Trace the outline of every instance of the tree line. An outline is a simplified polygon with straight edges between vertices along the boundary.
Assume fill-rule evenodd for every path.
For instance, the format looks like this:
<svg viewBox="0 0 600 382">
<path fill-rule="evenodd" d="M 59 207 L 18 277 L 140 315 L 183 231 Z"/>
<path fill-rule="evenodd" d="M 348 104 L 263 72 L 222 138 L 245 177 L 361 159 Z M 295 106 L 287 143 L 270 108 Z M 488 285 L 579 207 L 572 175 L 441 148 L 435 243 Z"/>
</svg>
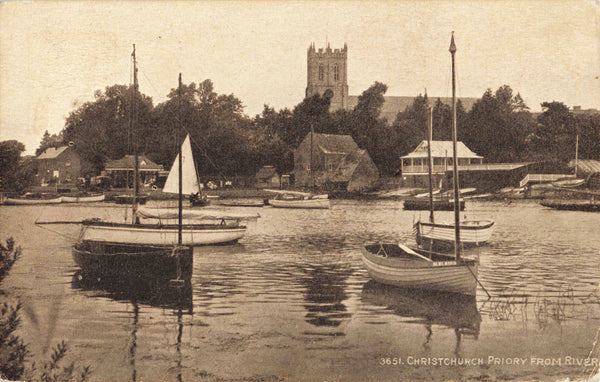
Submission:
<svg viewBox="0 0 600 382">
<path fill-rule="evenodd" d="M 185 84 L 180 89 L 172 89 L 164 102 L 154 105 L 152 98 L 126 85 L 115 85 L 96 91 L 94 99 L 71 111 L 61 132 L 53 135 L 45 132 L 36 155 L 48 148 L 70 143 L 82 158 L 92 163 L 95 172 L 102 171 L 107 160 L 120 158 L 136 149 L 152 160 L 169 168 L 186 134 L 190 135 L 199 174 L 215 176 L 252 175 L 264 165 L 274 165 L 281 174 L 293 171 L 293 151 L 312 128 L 319 133 L 350 134 L 360 148 L 366 149 L 382 175 L 395 175 L 400 167 L 400 157 L 412 151 L 421 140 L 426 139 L 428 108 L 433 108 L 433 139 L 438 140 L 451 140 L 452 108 L 437 99 L 428 99 L 427 95 L 418 95 L 411 106 L 398 113 L 394 121 L 388 121 L 380 115 L 388 86 L 377 81 L 361 94 L 354 109 L 329 112 L 329 99 L 318 95 L 306 98 L 292 109 L 285 108 L 278 111 L 268 105 L 257 115 L 252 118 L 244 114 L 242 101 L 232 94 L 216 94 L 212 80 Z M 567 161 L 574 157 L 576 138 L 579 134 L 579 157 L 598 159 L 600 155 L 599 115 L 574 115 L 564 103 L 554 101 L 541 103 L 542 113 L 534 117 L 520 95 L 505 85 L 494 91 L 489 88 L 468 112 L 458 100 L 457 107 L 458 138 L 489 163 L 537 160 Z M 2 174 L 16 166 L 11 155 L 24 149 L 15 142 L 2 142 L 1 158 Z M 27 177 L 26 170 L 12 172 Z"/>
</svg>

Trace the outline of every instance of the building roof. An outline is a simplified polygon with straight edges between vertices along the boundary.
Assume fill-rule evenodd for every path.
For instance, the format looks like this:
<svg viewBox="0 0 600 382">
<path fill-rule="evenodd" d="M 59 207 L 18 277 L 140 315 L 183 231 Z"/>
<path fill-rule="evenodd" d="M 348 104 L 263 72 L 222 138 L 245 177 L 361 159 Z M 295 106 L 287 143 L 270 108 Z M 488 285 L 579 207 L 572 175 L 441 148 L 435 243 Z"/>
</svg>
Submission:
<svg viewBox="0 0 600 382">
<path fill-rule="evenodd" d="M 59 146 L 61 147 L 53 148 L 55 147 L 48 148 L 35 159 L 54 159 L 61 155 L 65 150 L 69 148 L 69 146 Z"/>
<path fill-rule="evenodd" d="M 359 149 L 359 147 L 350 135 L 325 134 L 319 133 L 314 133 L 313 140 L 313 145 L 325 154 L 346 154 L 351 153 Z M 308 133 L 303 142 L 307 140 L 310 141 L 310 133 Z"/>
<path fill-rule="evenodd" d="M 135 159 L 133 155 L 127 155 L 120 159 L 108 161 L 106 164 L 105 169 L 114 171 L 117 170 L 133 170 L 135 165 Z M 138 159 L 139 169 L 141 171 L 158 171 L 163 170 L 163 166 L 155 163 L 143 155 L 140 155 Z"/>
<path fill-rule="evenodd" d="M 416 97 L 402 96 L 384 96 L 384 103 L 381 110 L 381 117 L 385 117 L 388 121 L 390 123 L 394 122 L 398 113 L 406 110 L 406 108 L 412 106 L 413 103 Z M 475 103 L 480 98 L 470 97 L 461 97 L 459 98 L 466 112 L 470 111 Z M 428 96 L 431 105 L 435 105 L 438 99 L 439 98 L 442 103 L 450 106 L 452 105 L 452 97 L 433 97 Z M 348 98 L 348 109 L 352 110 L 358 103 L 358 96 L 349 95 Z"/>
<path fill-rule="evenodd" d="M 453 157 L 453 141 L 431 141 L 431 153 L 432 157 L 436 158 Z M 415 149 L 413 152 L 401 157 L 402 159 L 407 158 L 428 158 L 427 140 L 423 140 Z M 457 157 L 460 158 L 484 158 L 472 152 L 463 142 L 457 142 Z"/>
<path fill-rule="evenodd" d="M 600 173 L 600 161 L 596 160 L 586 159 L 581 159 L 577 161 L 577 172 L 589 175 L 589 174 L 593 174 Z M 575 160 L 571 160 L 567 165 L 571 168 L 575 168 Z"/>
<path fill-rule="evenodd" d="M 268 165 L 269 166 L 264 166 L 257 172 L 256 177 L 259 179 L 266 179 L 270 178 L 274 176 L 278 176 L 276 169 L 272 166 Z"/>
<path fill-rule="evenodd" d="M 334 171 L 332 176 L 330 176 L 330 180 L 334 182 L 341 182 L 350 181 L 360 163 L 366 160 L 371 160 L 366 150 L 358 149 L 346 156 L 340 164 Z"/>
</svg>

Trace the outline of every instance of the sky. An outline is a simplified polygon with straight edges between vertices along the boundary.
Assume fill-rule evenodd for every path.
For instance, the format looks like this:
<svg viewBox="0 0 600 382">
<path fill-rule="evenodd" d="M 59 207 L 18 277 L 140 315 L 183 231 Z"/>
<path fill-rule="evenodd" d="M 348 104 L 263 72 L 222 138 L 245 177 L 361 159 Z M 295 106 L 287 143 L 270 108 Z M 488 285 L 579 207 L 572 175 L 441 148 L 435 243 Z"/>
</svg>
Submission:
<svg viewBox="0 0 600 382">
<path fill-rule="evenodd" d="M 532 111 L 539 111 L 544 101 L 560 101 L 571 107 L 600 108 L 600 0 L 456 1 L 276 1 L 213 1 L 6 1 L 0 3 L 0 140 L 16 139 L 25 144 L 27 154 L 33 154 L 44 132 L 57 133 L 64 127 L 65 118 L 81 104 L 94 99 L 94 92 L 116 84 L 130 84 L 130 55 L 134 43 L 138 60 L 140 92 L 152 97 L 155 105 L 165 100 L 169 91 L 177 86 L 178 73 L 182 73 L 184 84 L 211 79 L 218 94 L 233 94 L 244 103 L 246 114 L 252 117 L 261 112 L 266 103 L 276 109 L 292 108 L 304 99 L 306 84 L 306 50 L 312 42 L 318 49 L 329 44 L 335 49 L 348 45 L 348 82 L 350 95 L 359 95 L 377 80 L 388 85 L 387 95 L 414 96 L 426 92 L 430 96 L 451 96 L 449 40 L 453 30 L 456 42 L 457 96 L 462 97 L 479 97 L 490 87 L 493 91 L 505 84 L 520 94 Z"/>
</svg>

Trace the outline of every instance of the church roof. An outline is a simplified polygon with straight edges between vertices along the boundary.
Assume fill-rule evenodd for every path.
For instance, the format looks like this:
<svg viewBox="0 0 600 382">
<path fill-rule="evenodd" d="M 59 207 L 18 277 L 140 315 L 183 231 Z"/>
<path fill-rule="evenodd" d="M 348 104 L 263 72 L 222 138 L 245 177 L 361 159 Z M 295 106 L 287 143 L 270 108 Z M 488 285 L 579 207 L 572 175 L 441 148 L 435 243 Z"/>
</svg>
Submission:
<svg viewBox="0 0 600 382">
<path fill-rule="evenodd" d="M 381 113 L 381 117 L 385 117 L 389 123 L 393 123 L 398 113 L 403 111 L 412 105 L 416 97 L 404 96 L 384 96 L 385 101 L 382 107 Z M 459 98 L 466 112 L 470 111 L 475 103 L 480 98 L 472 97 L 461 97 Z M 442 103 L 450 106 L 452 105 L 452 97 L 439 97 L 428 96 L 431 105 L 436 105 L 438 98 L 439 98 Z M 348 98 L 348 109 L 351 110 L 358 104 L 358 96 L 349 95 Z"/>
</svg>

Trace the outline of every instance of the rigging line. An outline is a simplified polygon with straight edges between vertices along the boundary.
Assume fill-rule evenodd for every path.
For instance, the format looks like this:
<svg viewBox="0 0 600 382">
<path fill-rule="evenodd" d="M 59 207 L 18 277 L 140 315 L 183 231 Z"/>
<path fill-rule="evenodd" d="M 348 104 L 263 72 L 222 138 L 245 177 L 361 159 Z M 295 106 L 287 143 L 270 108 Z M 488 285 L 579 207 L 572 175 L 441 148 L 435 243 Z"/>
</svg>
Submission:
<svg viewBox="0 0 600 382">
<path fill-rule="evenodd" d="M 72 236 L 62 233 L 58 231 L 53 230 L 44 226 L 39 225 L 38 227 L 41 229 L 43 229 L 58 235 L 62 237 L 66 238 L 70 240 L 75 241 L 77 240 L 77 237 Z M 60 246 L 56 248 L 62 248 L 62 246 Z"/>
</svg>

